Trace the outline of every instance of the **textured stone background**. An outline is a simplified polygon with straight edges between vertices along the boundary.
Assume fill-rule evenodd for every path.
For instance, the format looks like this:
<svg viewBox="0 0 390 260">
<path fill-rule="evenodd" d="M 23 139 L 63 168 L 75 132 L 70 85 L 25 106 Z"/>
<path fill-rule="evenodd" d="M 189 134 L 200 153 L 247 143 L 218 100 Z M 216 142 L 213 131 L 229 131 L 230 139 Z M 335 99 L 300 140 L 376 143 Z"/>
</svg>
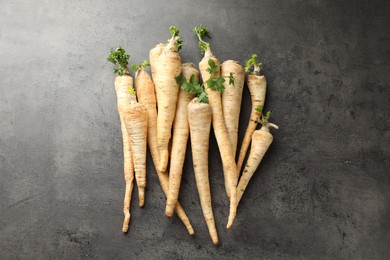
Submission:
<svg viewBox="0 0 390 260">
<path fill-rule="evenodd" d="M 102 1 L 17 0 L 0 2 L 0 259 L 77 259 L 92 258 L 107 259 L 254 258 L 283 259 L 388 259 L 390 252 L 390 118 L 389 114 L 390 104 L 390 5 L 388 1 L 274 1 L 217 0 L 211 1 Z M 220 159 L 214 137 L 211 141 L 210 170 L 214 207 L 221 244 L 217 248 L 211 244 L 199 205 L 190 156 L 186 159 L 181 199 L 196 231 L 196 237 L 189 237 L 177 217 L 170 220 L 163 216 L 165 201 L 149 157 L 146 206 L 141 211 L 135 202 L 132 207 L 132 220 L 128 236 L 121 233 L 123 188 L 121 138 L 113 81 L 112 66 L 105 60 L 110 48 L 122 45 L 132 54 L 131 63 L 147 59 L 150 47 L 168 38 L 167 28 L 172 24 L 178 25 L 186 42 L 182 52 L 183 60 L 198 63 L 201 58 L 191 27 L 201 23 L 209 27 L 213 37 L 211 41 L 214 52 L 220 60 L 235 59 L 243 62 L 252 53 L 258 53 L 264 64 L 264 72 L 269 82 L 266 106 L 273 111 L 272 120 L 280 126 L 280 131 L 274 131 L 275 140 L 261 166 L 247 189 L 232 230 L 226 232 L 228 205 L 225 198 Z M 242 138 L 250 107 L 249 94 L 245 88 L 242 108 L 240 138 Z"/>
</svg>

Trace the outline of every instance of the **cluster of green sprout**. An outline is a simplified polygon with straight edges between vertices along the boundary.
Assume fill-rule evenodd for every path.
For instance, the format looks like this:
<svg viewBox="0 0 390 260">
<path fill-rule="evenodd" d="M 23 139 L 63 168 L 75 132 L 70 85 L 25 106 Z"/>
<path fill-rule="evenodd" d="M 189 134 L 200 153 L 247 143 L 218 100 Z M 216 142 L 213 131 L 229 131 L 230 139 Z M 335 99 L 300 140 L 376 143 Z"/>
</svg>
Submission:
<svg viewBox="0 0 390 260">
<path fill-rule="evenodd" d="M 202 84 L 199 84 L 193 74 L 188 82 L 182 74 L 175 78 L 177 82 L 183 90 L 196 95 L 200 103 L 201 102 L 208 103 L 208 97 L 205 91 L 205 86 L 215 91 L 222 93 L 224 93 L 225 88 L 224 87 L 225 77 L 220 76 L 214 76 L 214 74 L 218 73 L 220 68 L 211 58 L 208 61 L 209 66 L 206 70 L 210 75 L 209 79 Z M 114 69 L 114 73 L 122 76 L 125 74 L 129 74 L 128 67 L 128 61 L 130 57 L 121 46 L 111 52 L 106 60 L 118 66 Z M 199 24 L 199 26 L 192 28 L 198 38 L 199 42 L 198 44 L 202 54 L 204 53 L 210 48 L 210 44 L 202 39 L 205 37 L 211 38 L 209 31 L 205 26 Z M 257 62 L 257 54 L 252 54 L 251 58 L 245 62 L 245 72 L 249 72 L 252 66 L 253 70 L 252 74 L 259 75 L 263 63 Z M 179 37 L 180 30 L 175 26 L 170 26 L 169 30 L 172 36 L 170 40 L 175 39 L 175 43 L 179 51 L 183 45 L 183 40 Z M 261 114 L 261 121 L 267 121 L 270 115 L 270 110 L 266 114 L 262 114 L 263 106 L 259 106 L 254 109 Z M 135 71 L 150 66 L 149 61 L 143 61 L 142 63 L 133 65 L 132 68 Z M 230 85 L 234 85 L 234 77 L 232 72 L 227 77 Z M 134 88 L 129 89 L 129 93 L 134 94 L 135 92 Z"/>
<path fill-rule="evenodd" d="M 256 54 L 252 54 L 252 57 L 248 60 L 246 61 L 245 66 L 245 72 L 249 72 L 251 67 L 253 66 L 254 67 L 253 72 L 253 74 L 259 75 L 261 67 L 262 67 L 262 63 L 258 62 L 257 61 L 257 56 Z"/>
<path fill-rule="evenodd" d="M 125 73 L 129 73 L 128 70 L 127 66 L 128 64 L 128 60 L 130 57 L 130 55 L 126 54 L 126 52 L 122 47 L 118 47 L 118 48 L 110 53 L 107 59 L 110 62 L 116 65 L 118 64 L 118 67 L 114 69 L 114 73 L 119 75 L 120 76 L 124 75 Z"/>
<path fill-rule="evenodd" d="M 210 46 L 210 44 L 204 41 L 203 38 L 206 37 L 211 38 L 211 37 L 207 28 L 202 25 L 199 26 L 194 28 L 193 29 L 193 30 L 197 36 L 199 40 L 199 41 L 198 45 L 201 50 L 202 55 Z"/>
</svg>

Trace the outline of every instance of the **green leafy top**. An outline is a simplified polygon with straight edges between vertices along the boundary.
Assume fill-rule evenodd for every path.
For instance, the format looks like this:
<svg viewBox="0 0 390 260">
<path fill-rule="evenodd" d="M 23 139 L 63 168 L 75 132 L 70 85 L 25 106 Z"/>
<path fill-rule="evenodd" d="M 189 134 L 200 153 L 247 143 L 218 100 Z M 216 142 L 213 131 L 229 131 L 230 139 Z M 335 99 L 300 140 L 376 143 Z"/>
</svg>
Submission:
<svg viewBox="0 0 390 260">
<path fill-rule="evenodd" d="M 167 41 L 170 42 L 171 40 L 176 38 L 175 44 L 176 44 L 178 50 L 180 50 L 181 49 L 183 45 L 183 41 L 179 36 L 180 30 L 175 26 L 171 26 L 170 25 L 169 30 L 172 36 L 172 38 Z"/>
<path fill-rule="evenodd" d="M 269 118 L 271 114 L 271 111 L 267 111 L 265 115 L 263 114 L 262 113 L 261 120 L 264 121 L 268 121 Z"/>
<path fill-rule="evenodd" d="M 119 46 L 116 50 L 111 51 L 111 52 L 107 58 L 108 61 L 116 65 L 118 64 L 118 67 L 114 69 L 114 73 L 119 75 L 120 76 L 124 75 L 125 74 L 129 74 L 129 71 L 127 67 L 128 63 L 128 59 L 130 58 L 130 55 L 126 54 L 126 52 L 123 48 Z"/>
<path fill-rule="evenodd" d="M 144 61 L 139 64 L 134 64 L 132 65 L 132 69 L 135 71 L 139 70 L 141 68 L 145 68 L 149 66 L 150 66 L 150 65 L 149 61 L 146 60 Z"/>
<path fill-rule="evenodd" d="M 199 40 L 199 41 L 198 45 L 201 50 L 202 55 L 204 53 L 205 53 L 206 50 L 210 48 L 210 44 L 204 41 L 203 39 L 206 35 L 208 38 L 212 38 L 211 37 L 207 28 L 202 25 L 197 26 L 199 27 L 194 27 L 193 30 L 197 36 Z"/>
<path fill-rule="evenodd" d="M 252 54 L 251 58 L 246 61 L 245 72 L 249 72 L 251 67 L 252 67 L 253 65 L 254 69 L 252 73 L 252 74 L 259 75 L 261 67 L 262 67 L 262 63 L 258 62 L 257 61 L 257 56 L 256 54 Z"/>
<path fill-rule="evenodd" d="M 263 111 L 263 107 L 262 105 L 258 105 L 255 109 L 256 111 L 260 113 L 260 116 L 258 120 L 257 121 L 263 126 L 261 130 L 263 130 L 269 132 L 269 127 L 276 128 L 274 129 L 279 129 L 278 126 L 272 123 L 268 122 L 269 119 L 271 114 L 271 111 L 267 111 L 264 115 L 262 112 Z"/>
<path fill-rule="evenodd" d="M 264 113 L 261 117 L 260 122 L 262 125 L 261 131 L 262 130 L 268 132 L 269 132 L 269 128 L 279 129 L 279 128 L 276 124 L 272 123 L 271 123 L 268 121 L 270 117 L 271 113 L 272 112 L 268 111 L 267 112 L 264 116 Z"/>
<path fill-rule="evenodd" d="M 255 109 L 256 111 L 260 113 L 260 122 L 263 122 L 268 121 L 269 117 L 270 117 L 271 111 L 267 111 L 266 114 L 263 114 L 263 105 L 258 105 Z"/>
<path fill-rule="evenodd" d="M 176 36 L 178 36 L 180 31 L 176 26 L 170 26 L 169 29 L 170 32 L 173 37 Z"/>
<path fill-rule="evenodd" d="M 199 102 L 206 103 L 208 103 L 208 98 L 207 94 L 204 89 L 204 86 L 198 83 L 196 76 L 193 73 L 188 81 L 182 74 L 175 78 L 177 83 L 181 86 L 181 89 L 186 91 L 189 93 L 193 94 L 197 97 Z"/>
<path fill-rule="evenodd" d="M 204 83 L 208 86 L 207 87 L 215 91 L 217 91 L 223 94 L 225 90 L 225 88 L 223 84 L 225 82 L 225 78 L 220 76 L 214 76 L 214 72 L 215 73 L 219 72 L 220 67 L 217 65 L 215 63 L 212 59 L 209 59 L 208 62 L 209 66 L 210 67 L 205 70 L 210 74 L 210 78 Z M 230 73 L 230 75 L 226 77 L 229 79 L 229 85 L 234 85 L 234 78 L 233 73 Z"/>
</svg>

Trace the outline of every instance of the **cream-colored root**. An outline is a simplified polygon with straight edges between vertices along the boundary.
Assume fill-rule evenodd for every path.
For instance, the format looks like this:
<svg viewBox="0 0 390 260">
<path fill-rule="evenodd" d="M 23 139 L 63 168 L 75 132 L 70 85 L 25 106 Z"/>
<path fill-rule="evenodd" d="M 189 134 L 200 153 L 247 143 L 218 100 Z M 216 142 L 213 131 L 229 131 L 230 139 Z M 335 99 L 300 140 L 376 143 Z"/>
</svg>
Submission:
<svg viewBox="0 0 390 260">
<path fill-rule="evenodd" d="M 142 207 L 144 206 L 145 197 L 146 177 L 146 155 L 147 133 L 147 124 L 148 120 L 147 115 L 147 111 L 144 105 L 137 103 L 133 103 L 130 110 L 124 113 L 123 116 L 127 131 L 129 135 L 132 149 L 134 165 L 136 184 L 137 182 L 139 201 L 139 206 Z"/>
<path fill-rule="evenodd" d="M 228 60 L 221 64 L 221 76 L 225 78 L 224 86 L 225 90 L 222 96 L 222 104 L 223 114 L 229 138 L 230 143 L 232 148 L 232 152 L 235 158 L 236 154 L 238 138 L 238 129 L 240 113 L 242 97 L 242 93 L 245 79 L 245 72 L 243 67 L 236 61 Z M 234 79 L 234 85 L 230 85 L 228 78 L 231 73 L 233 73 Z M 225 187 L 228 197 L 230 197 L 230 190 L 227 182 L 225 182 Z M 237 185 L 239 174 L 238 169 L 234 178 L 234 184 Z"/>
<path fill-rule="evenodd" d="M 160 160 L 158 168 L 160 171 L 165 172 L 167 168 L 169 156 L 168 144 L 171 137 L 172 124 L 174 119 L 179 90 L 179 87 L 176 81 L 175 77 L 179 76 L 181 72 L 181 57 L 177 52 L 177 48 L 174 40 L 171 40 L 164 48 L 158 60 L 158 65 L 156 66 L 157 72 L 157 79 L 155 82 L 158 106 L 157 127 L 157 131 L 158 147 L 160 156 Z"/>
<path fill-rule="evenodd" d="M 173 128 L 172 147 L 169 176 L 169 192 L 167 197 L 167 201 L 165 215 L 170 218 L 173 214 L 174 208 L 178 200 L 180 185 L 182 177 L 182 173 L 186 150 L 189 133 L 189 129 L 187 111 L 187 107 L 190 101 L 194 98 L 194 94 L 191 94 L 181 89 L 180 88 L 175 117 L 173 124 Z M 191 76 L 194 75 L 199 82 L 199 73 L 191 63 L 186 63 L 182 65 L 182 75 L 189 81 Z"/>
<path fill-rule="evenodd" d="M 256 128 L 258 123 L 259 118 L 262 114 L 256 111 L 256 107 L 259 105 L 264 106 L 266 93 L 266 80 L 265 76 L 254 75 L 248 75 L 247 82 L 248 88 L 251 96 L 252 108 L 250 118 L 240 150 L 239 157 L 237 163 L 237 168 L 239 172 L 240 172 L 247 153 L 247 151 L 251 143 L 252 135 Z"/>
<path fill-rule="evenodd" d="M 161 186 L 165 195 L 167 196 L 169 188 L 168 179 L 168 175 L 166 172 L 162 172 L 157 169 L 159 162 L 159 153 L 157 143 L 157 118 L 156 101 L 154 85 L 148 73 L 143 69 L 139 69 L 135 82 L 137 96 L 139 103 L 145 105 L 148 115 L 148 130 L 147 134 L 148 138 L 148 144 L 152 159 L 155 166 L 157 175 Z M 187 215 L 179 202 L 177 202 L 175 209 L 176 213 L 181 220 L 185 226 L 187 230 L 190 235 L 194 235 L 194 230 Z"/>
<path fill-rule="evenodd" d="M 268 125 L 264 125 L 261 130 L 257 130 L 253 132 L 252 139 L 252 143 L 250 153 L 244 170 L 237 187 L 237 199 L 238 203 L 239 203 L 248 184 L 254 173 L 258 167 L 263 157 L 271 144 L 273 140 L 273 136 L 269 131 Z"/>
<path fill-rule="evenodd" d="M 219 241 L 212 208 L 211 194 L 209 180 L 208 158 L 209 142 L 209 138 L 211 123 L 211 109 L 209 104 L 199 103 L 196 98 L 188 104 L 188 117 L 191 135 L 191 143 L 195 177 L 195 178 L 200 200 L 200 202 L 204 217 L 213 243 L 217 245 Z"/>
<path fill-rule="evenodd" d="M 231 146 L 228 135 L 223 115 L 222 106 L 221 95 L 218 91 L 214 91 L 206 87 L 206 93 L 208 94 L 209 102 L 212 112 L 212 123 L 215 135 L 218 145 L 223 165 L 225 182 L 228 182 L 227 186 L 230 187 L 230 207 L 227 228 L 231 227 L 235 218 L 237 209 L 236 186 L 233 181 L 237 173 L 237 169 L 234 156 L 232 152 Z M 210 49 L 207 49 L 204 57 L 199 65 L 202 77 L 204 83 L 210 78 L 210 74 L 206 71 L 209 66 L 208 64 L 208 60 L 211 59 L 214 61 L 215 65 L 220 66 L 218 59 L 211 53 Z M 214 76 L 219 76 L 221 72 L 217 72 Z"/>
<path fill-rule="evenodd" d="M 130 108 L 128 100 L 128 93 L 127 89 L 133 85 L 133 78 L 129 75 L 125 75 L 116 77 L 115 82 L 115 87 L 117 98 L 117 106 L 119 114 L 123 143 L 124 167 L 124 177 L 126 186 L 124 200 L 124 209 L 123 207 L 124 219 L 122 229 L 122 233 L 127 233 L 131 216 L 130 211 L 131 200 L 133 188 L 134 176 L 134 167 L 130 141 L 123 119 L 123 113 L 129 110 Z"/>
<path fill-rule="evenodd" d="M 122 118 L 122 116 L 120 116 L 122 136 L 123 140 L 124 165 L 124 175 L 126 187 L 125 190 L 124 203 L 124 207 L 123 211 L 124 215 L 124 219 L 122 229 L 122 233 L 127 233 L 129 225 L 130 219 L 130 207 L 133 188 L 134 176 L 134 167 L 132 155 L 130 142 L 126 128 Z"/>
</svg>

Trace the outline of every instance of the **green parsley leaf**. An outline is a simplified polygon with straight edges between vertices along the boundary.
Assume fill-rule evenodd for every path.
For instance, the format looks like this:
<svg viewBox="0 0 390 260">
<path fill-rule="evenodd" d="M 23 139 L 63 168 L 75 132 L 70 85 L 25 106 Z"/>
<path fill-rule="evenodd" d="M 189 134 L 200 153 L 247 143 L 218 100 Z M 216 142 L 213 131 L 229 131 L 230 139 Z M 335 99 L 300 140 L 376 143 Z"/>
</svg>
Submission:
<svg viewBox="0 0 390 260">
<path fill-rule="evenodd" d="M 209 103 L 208 96 L 206 92 L 203 92 L 197 97 L 199 102 L 208 103 Z"/>
<path fill-rule="evenodd" d="M 145 60 L 146 61 L 141 62 L 138 66 L 138 64 L 133 64 L 132 69 L 135 71 L 139 70 L 141 67 L 144 68 L 148 67 L 149 65 L 150 67 L 150 63 L 149 62 Z"/>
<path fill-rule="evenodd" d="M 176 26 L 170 26 L 169 29 L 170 32 L 173 37 L 178 36 L 180 31 Z"/>
<path fill-rule="evenodd" d="M 213 73 L 219 72 L 220 67 L 215 64 L 214 60 L 210 59 L 208 61 L 209 66 L 210 67 L 205 70 L 210 74 L 214 74 Z"/>
<path fill-rule="evenodd" d="M 249 72 L 251 67 L 253 66 L 254 68 L 254 73 L 257 74 L 258 74 L 262 66 L 262 63 L 258 62 L 257 61 L 257 56 L 256 54 L 252 54 L 251 58 L 246 61 L 245 72 Z"/>
<path fill-rule="evenodd" d="M 182 75 L 184 74 L 180 74 L 179 76 L 175 77 L 176 83 L 180 86 L 186 82 L 186 78 Z"/>
<path fill-rule="evenodd" d="M 264 121 L 268 121 L 269 118 L 271 114 L 271 111 L 266 111 L 268 112 L 264 115 L 262 115 L 262 120 Z"/>
<path fill-rule="evenodd" d="M 134 88 L 130 87 L 128 89 L 128 93 L 135 95 L 134 94 L 136 93 Z"/>
<path fill-rule="evenodd" d="M 150 65 L 149 61 L 145 60 L 138 66 L 145 68 L 150 66 Z"/>
<path fill-rule="evenodd" d="M 175 26 L 170 26 L 169 30 L 172 36 L 172 38 L 178 36 L 179 36 L 180 30 Z M 183 40 L 180 38 L 176 40 L 175 43 L 179 51 L 182 48 L 183 44 Z M 170 40 L 167 41 L 170 42 Z"/>
<path fill-rule="evenodd" d="M 126 52 L 122 47 L 118 47 L 116 50 L 112 51 L 111 52 L 107 58 L 107 60 L 115 65 L 119 64 L 118 65 L 118 67 L 114 69 L 114 73 L 115 73 L 121 76 L 124 74 L 125 70 L 127 70 L 128 60 L 130 57 L 130 55 L 126 54 Z"/>
<path fill-rule="evenodd" d="M 202 54 L 206 51 L 209 46 L 209 43 L 205 42 L 203 39 L 204 37 L 208 37 L 211 38 L 209 32 L 207 28 L 202 25 L 201 25 L 197 27 L 192 28 L 194 29 L 193 30 L 197 36 L 199 40 L 199 41 L 198 45 L 200 49 Z"/>
<path fill-rule="evenodd" d="M 200 102 L 204 102 L 207 103 L 208 101 L 207 95 L 205 92 L 204 87 L 200 84 L 199 84 L 195 75 L 194 74 L 190 76 L 189 82 L 182 74 L 174 78 L 179 86 L 180 84 L 181 89 L 195 95 L 198 99 Z"/>
<path fill-rule="evenodd" d="M 262 113 L 263 107 L 262 105 L 258 105 L 255 109 L 257 112 Z"/>
</svg>

